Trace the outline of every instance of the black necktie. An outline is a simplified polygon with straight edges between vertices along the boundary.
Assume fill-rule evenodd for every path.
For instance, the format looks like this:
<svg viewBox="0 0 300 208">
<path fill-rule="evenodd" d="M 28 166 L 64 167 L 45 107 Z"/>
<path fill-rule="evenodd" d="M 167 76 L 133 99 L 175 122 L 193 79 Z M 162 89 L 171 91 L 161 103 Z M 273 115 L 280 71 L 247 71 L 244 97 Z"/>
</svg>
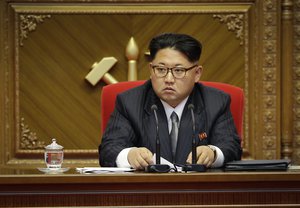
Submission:
<svg viewBox="0 0 300 208">
<path fill-rule="evenodd" d="M 178 120 L 179 120 L 177 115 L 174 111 L 171 115 L 172 127 L 170 135 L 172 148 L 173 160 L 175 160 L 176 147 L 177 143 L 178 131 Z"/>
</svg>

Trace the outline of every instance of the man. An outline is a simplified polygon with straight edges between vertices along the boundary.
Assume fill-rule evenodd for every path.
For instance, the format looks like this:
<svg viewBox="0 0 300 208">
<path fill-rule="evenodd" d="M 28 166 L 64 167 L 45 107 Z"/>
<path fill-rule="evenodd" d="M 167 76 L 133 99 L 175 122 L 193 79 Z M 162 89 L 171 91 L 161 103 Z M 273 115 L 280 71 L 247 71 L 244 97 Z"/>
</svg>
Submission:
<svg viewBox="0 0 300 208">
<path fill-rule="evenodd" d="M 200 135 L 197 141 L 197 164 L 202 164 L 208 167 L 222 167 L 225 162 L 241 159 L 242 150 L 240 144 L 240 139 L 237 134 L 230 110 L 230 96 L 219 90 L 202 85 L 198 82 L 202 73 L 202 66 L 198 65 L 202 48 L 202 44 L 192 37 L 184 34 L 165 33 L 152 39 L 149 46 L 150 54 L 150 80 L 146 81 L 143 85 L 127 91 L 118 95 L 116 101 L 115 109 L 111 116 L 103 136 L 99 151 L 100 156 L 99 160 L 101 166 L 131 167 L 137 169 L 143 169 L 149 165 L 153 164 L 153 155 L 156 150 L 155 138 L 156 132 L 156 122 L 152 105 L 157 105 L 157 115 L 159 123 L 159 135 L 161 146 L 161 157 L 174 163 L 183 165 L 192 162 L 192 139 L 194 134 L 190 109 L 188 108 L 191 104 L 194 106 L 196 135 Z M 175 135 L 172 129 L 176 129 Z"/>
</svg>

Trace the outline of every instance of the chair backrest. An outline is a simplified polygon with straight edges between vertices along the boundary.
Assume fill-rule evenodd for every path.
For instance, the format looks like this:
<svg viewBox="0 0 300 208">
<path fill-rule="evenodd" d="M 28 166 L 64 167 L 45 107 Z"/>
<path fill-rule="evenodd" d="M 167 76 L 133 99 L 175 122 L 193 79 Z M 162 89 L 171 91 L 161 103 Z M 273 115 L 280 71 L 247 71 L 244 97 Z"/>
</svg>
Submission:
<svg viewBox="0 0 300 208">
<path fill-rule="evenodd" d="M 121 82 L 114 84 L 107 85 L 102 88 L 101 103 L 101 127 L 103 133 L 105 129 L 110 116 L 114 109 L 116 96 L 120 93 L 129 89 L 143 84 L 146 80 L 140 80 L 136 81 L 129 81 Z M 202 84 L 216 88 L 222 90 L 227 93 L 231 96 L 231 106 L 230 106 L 238 134 L 242 139 L 243 131 L 243 118 L 244 98 L 244 94 L 242 89 L 238 87 L 228 84 L 224 83 L 216 82 L 201 81 Z"/>
</svg>

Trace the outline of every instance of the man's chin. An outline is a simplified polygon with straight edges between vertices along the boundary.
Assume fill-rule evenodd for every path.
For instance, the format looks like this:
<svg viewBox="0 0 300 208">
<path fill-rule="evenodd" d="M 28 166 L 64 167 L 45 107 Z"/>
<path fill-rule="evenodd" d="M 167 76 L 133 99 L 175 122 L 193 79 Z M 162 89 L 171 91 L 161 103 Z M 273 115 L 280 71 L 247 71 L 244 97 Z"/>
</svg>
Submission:
<svg viewBox="0 0 300 208">
<path fill-rule="evenodd" d="M 175 107 L 176 107 L 177 104 L 177 100 L 172 96 L 163 96 L 165 97 L 161 98 L 164 102 L 168 103 L 170 106 Z"/>
</svg>

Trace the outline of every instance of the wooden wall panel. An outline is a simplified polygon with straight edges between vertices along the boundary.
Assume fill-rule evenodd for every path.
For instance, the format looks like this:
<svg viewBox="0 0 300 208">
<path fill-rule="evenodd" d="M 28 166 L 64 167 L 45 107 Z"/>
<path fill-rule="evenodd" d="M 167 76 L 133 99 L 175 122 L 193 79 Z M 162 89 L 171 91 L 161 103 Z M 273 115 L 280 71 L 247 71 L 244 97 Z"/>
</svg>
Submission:
<svg viewBox="0 0 300 208">
<path fill-rule="evenodd" d="M 293 4 L 292 10 L 292 14 L 296 14 L 291 17 L 293 31 L 292 35 L 293 34 L 292 38 L 293 42 L 292 47 L 293 52 L 292 53 L 292 65 L 293 91 L 292 89 L 293 95 L 293 111 L 292 134 L 293 149 L 292 153 L 293 157 L 292 159 L 295 164 L 300 164 L 300 14 L 300 5 L 299 1 L 298 1 Z"/>
<path fill-rule="evenodd" d="M 98 62 L 104 57 L 115 57 L 118 61 L 109 72 L 117 81 L 127 81 L 128 63 L 125 52 L 129 40 L 132 36 L 140 49 L 137 63 L 138 79 L 149 79 L 149 71 L 146 52 L 150 38 L 163 32 L 178 32 L 191 34 L 203 43 L 203 52 L 200 62 L 204 68 L 203 80 L 226 82 L 243 88 L 246 96 L 243 145 L 245 158 L 279 158 L 281 154 L 281 142 L 280 57 L 280 29 L 281 5 L 279 1 L 240 0 L 225 2 L 216 0 L 209 2 L 200 0 L 193 3 L 180 4 L 175 2 L 166 4 L 164 2 L 156 3 L 149 1 L 140 2 L 130 1 L 128 5 L 119 1 L 109 4 L 104 1 L 94 1 L 84 4 L 75 1 L 69 4 L 65 1 L 45 4 L 23 0 L 1 3 L 1 23 L 4 27 L 1 33 L 2 55 L 1 79 L 2 83 L 1 106 L 3 110 L 1 116 L 1 142 L 6 145 L 1 149 L 2 157 L 1 163 L 5 165 L 31 164 L 39 166 L 42 162 L 43 146 L 49 143 L 53 136 L 65 147 L 67 165 L 89 164 L 97 165 L 97 148 L 101 139 L 100 122 L 100 99 L 101 89 L 106 83 L 102 80 L 94 87 L 84 79 L 94 62 Z M 291 146 L 290 140 L 286 146 L 287 151 Z"/>
</svg>

